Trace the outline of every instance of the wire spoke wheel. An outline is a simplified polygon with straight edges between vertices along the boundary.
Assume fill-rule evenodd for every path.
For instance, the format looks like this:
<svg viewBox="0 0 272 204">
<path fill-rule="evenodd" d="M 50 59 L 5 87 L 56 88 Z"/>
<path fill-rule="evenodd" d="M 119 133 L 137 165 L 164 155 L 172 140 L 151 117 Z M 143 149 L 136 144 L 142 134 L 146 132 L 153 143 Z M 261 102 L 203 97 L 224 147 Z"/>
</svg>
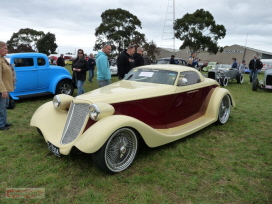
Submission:
<svg viewBox="0 0 272 204">
<path fill-rule="evenodd" d="M 105 152 L 105 158 L 106 164 L 111 171 L 117 172 L 122 171 L 128 167 L 133 161 L 136 155 L 138 145 L 136 136 L 133 131 L 127 128 L 122 128 L 114 133 L 109 140 L 106 147 Z"/>
<path fill-rule="evenodd" d="M 129 167 L 132 163 L 133 162 L 137 152 L 138 146 L 138 140 L 136 135 L 134 131 L 128 128 L 121 128 L 112 134 L 108 140 L 103 146 L 102 148 L 92 155 L 94 161 L 97 166 L 102 170 L 106 172 L 111 174 L 123 171 Z"/>
<path fill-rule="evenodd" d="M 231 104 L 230 97 L 229 95 L 225 95 L 222 100 L 219 107 L 218 122 L 218 123 L 223 124 L 224 124 L 228 121 L 230 114 L 231 108 Z"/>
</svg>

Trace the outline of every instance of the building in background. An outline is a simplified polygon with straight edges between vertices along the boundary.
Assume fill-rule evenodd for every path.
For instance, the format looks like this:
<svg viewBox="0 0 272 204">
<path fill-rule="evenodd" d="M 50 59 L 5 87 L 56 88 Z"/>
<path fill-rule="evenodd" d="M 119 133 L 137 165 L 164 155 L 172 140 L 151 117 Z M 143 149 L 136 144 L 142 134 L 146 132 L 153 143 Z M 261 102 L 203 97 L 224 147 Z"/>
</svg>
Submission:
<svg viewBox="0 0 272 204">
<path fill-rule="evenodd" d="M 244 58 L 245 62 L 246 60 L 247 65 L 256 53 L 262 59 L 272 59 L 272 53 L 270 52 L 265 51 L 234 44 L 236 45 L 229 46 L 225 46 L 223 52 L 221 53 L 219 52 L 215 55 L 204 51 L 197 54 L 197 58 L 201 59 L 201 63 L 216 62 L 224 64 L 231 64 L 232 62 L 232 57 L 236 58 L 238 63 L 240 64 Z M 173 52 L 173 49 L 166 48 L 162 48 L 158 48 L 159 51 L 157 55 L 156 54 L 156 59 L 168 57 L 169 57 L 169 59 Z M 175 57 L 182 58 L 186 60 L 190 57 L 191 53 L 190 53 L 189 49 L 177 50 L 176 48 L 175 53 L 176 53 Z"/>
</svg>

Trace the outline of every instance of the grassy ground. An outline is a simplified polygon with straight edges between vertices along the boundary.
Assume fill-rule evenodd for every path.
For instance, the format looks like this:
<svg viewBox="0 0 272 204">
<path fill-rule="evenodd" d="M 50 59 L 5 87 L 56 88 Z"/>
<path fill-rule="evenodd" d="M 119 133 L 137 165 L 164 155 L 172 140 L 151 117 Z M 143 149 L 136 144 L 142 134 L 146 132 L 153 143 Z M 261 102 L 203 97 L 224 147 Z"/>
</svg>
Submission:
<svg viewBox="0 0 272 204">
<path fill-rule="evenodd" d="M 29 123 L 33 113 L 40 105 L 53 99 L 50 97 L 42 97 L 18 101 L 15 110 L 8 110 L 8 120 L 14 124 L 10 130 L 0 132 L 0 203 L 108 203 L 137 203 L 141 204 L 160 203 L 170 204 L 174 203 L 193 204 L 197 203 L 210 204 L 272 204 L 272 144 L 271 140 L 272 124 L 272 93 L 261 90 L 253 92 L 248 82 L 248 75 L 246 75 L 244 84 L 238 84 L 233 80 L 226 88 L 230 90 L 235 99 L 237 106 L 232 112 L 229 122 L 222 126 L 214 124 L 188 137 L 164 146 L 152 149 L 142 144 L 136 159 L 131 167 L 124 172 L 114 175 L 108 175 L 99 170 L 92 162 L 90 155 L 84 154 L 79 155 L 75 154 L 58 158 L 47 150 L 47 146 L 43 139 Z M 45 199 L 14 199 L 5 197 L 6 188 L 45 188 Z M 90 83 L 86 81 L 84 90 L 89 91 L 98 87 L 96 81 Z M 113 81 L 118 80 L 115 76 Z M 263 78 L 263 74 L 258 77 Z"/>
</svg>

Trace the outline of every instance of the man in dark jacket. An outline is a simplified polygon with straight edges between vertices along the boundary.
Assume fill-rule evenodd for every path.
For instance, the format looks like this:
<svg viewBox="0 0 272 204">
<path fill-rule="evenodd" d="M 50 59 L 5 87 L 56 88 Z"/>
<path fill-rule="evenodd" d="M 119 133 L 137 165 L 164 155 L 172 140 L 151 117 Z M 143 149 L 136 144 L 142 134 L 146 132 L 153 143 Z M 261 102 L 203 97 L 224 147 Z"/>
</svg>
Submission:
<svg viewBox="0 0 272 204">
<path fill-rule="evenodd" d="M 176 64 L 175 61 L 175 56 L 173 54 L 170 59 L 170 64 Z"/>
<path fill-rule="evenodd" d="M 65 66 L 64 57 L 63 59 L 63 54 L 61 54 L 59 58 L 57 60 L 57 65 L 60 66 L 64 67 Z"/>
<path fill-rule="evenodd" d="M 93 57 L 93 54 L 91 53 L 89 58 L 88 61 L 89 76 L 89 82 L 92 82 L 92 80 L 94 76 L 94 67 L 96 64 L 96 63 Z"/>
<path fill-rule="evenodd" d="M 142 47 L 138 47 L 137 49 L 137 53 L 136 53 L 133 55 L 135 67 L 142 66 L 144 65 L 144 59 L 142 55 L 143 55 L 143 51 L 144 51 Z"/>
<path fill-rule="evenodd" d="M 263 66 L 260 60 L 256 58 L 259 56 L 255 55 L 254 54 L 254 58 L 250 61 L 249 65 L 250 73 L 250 80 L 249 84 L 253 82 L 253 80 L 255 80 L 256 79 L 258 74 L 258 70 L 260 70 Z"/>
<path fill-rule="evenodd" d="M 127 49 L 126 49 L 118 56 L 117 60 L 117 64 L 118 76 L 120 80 L 124 78 L 125 74 L 127 74 L 131 69 L 135 67 L 134 65 L 134 61 L 133 57 L 132 57 L 135 52 L 135 46 L 133 45 L 129 45 Z"/>
</svg>

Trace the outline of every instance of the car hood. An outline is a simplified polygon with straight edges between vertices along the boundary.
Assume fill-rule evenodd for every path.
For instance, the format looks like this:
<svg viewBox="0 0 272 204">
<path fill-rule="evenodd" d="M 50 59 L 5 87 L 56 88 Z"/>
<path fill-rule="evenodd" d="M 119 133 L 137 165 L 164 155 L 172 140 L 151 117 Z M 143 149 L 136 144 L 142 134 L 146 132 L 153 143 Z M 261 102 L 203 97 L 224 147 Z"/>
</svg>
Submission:
<svg viewBox="0 0 272 204">
<path fill-rule="evenodd" d="M 122 102 L 127 101 L 137 100 L 145 98 L 151 98 L 175 93 L 176 87 L 172 85 L 158 84 L 147 83 L 122 80 L 122 81 L 117 82 L 109 85 L 84 94 L 76 97 L 76 101 L 77 100 L 83 101 L 82 100 L 93 103 L 109 103 L 109 104 Z"/>
</svg>

